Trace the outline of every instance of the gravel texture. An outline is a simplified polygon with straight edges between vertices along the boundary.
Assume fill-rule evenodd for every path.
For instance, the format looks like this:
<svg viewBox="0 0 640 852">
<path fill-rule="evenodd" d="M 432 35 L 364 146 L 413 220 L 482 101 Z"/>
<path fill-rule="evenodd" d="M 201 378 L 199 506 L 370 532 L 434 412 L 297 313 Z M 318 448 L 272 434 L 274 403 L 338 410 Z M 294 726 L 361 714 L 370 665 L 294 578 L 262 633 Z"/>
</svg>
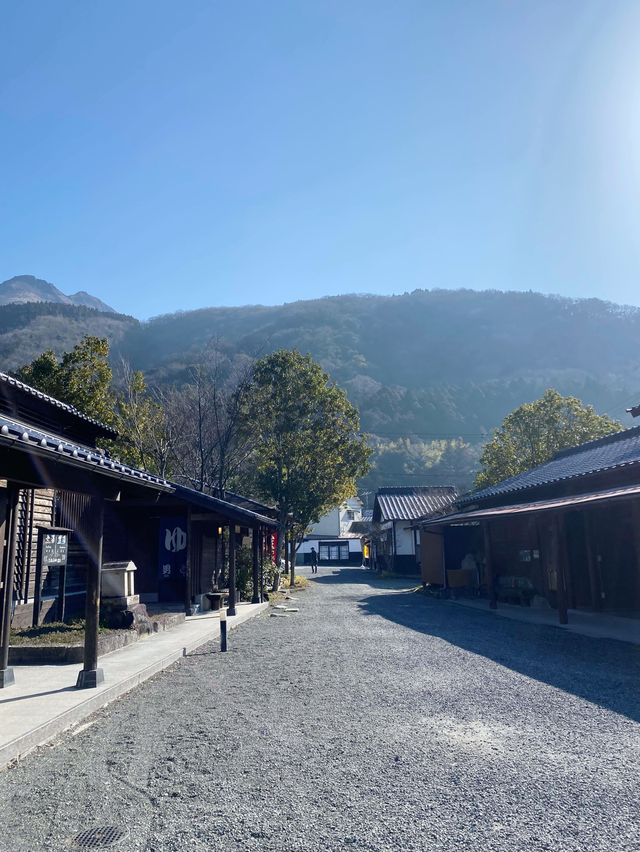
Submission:
<svg viewBox="0 0 640 852">
<path fill-rule="evenodd" d="M 129 828 L 128 840 L 110 848 L 133 850 L 421 850 L 553 850 L 640 850 L 640 648 L 577 636 L 555 628 L 529 625 L 404 591 L 398 581 L 377 580 L 364 570 L 320 571 L 308 590 L 296 594 L 297 612 L 283 618 L 259 617 L 231 633 L 229 654 L 207 646 L 92 717 L 92 725 L 35 753 L 0 776 L 1 850 L 56 850 L 76 848 L 69 839 L 82 830 L 106 824 Z"/>
</svg>

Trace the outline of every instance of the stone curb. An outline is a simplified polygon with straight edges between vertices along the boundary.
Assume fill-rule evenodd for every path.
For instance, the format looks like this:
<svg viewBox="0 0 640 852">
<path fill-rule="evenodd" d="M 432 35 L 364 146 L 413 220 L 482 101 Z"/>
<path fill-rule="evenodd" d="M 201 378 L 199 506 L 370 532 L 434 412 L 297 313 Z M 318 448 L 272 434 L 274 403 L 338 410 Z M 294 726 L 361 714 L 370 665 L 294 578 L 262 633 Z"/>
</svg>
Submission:
<svg viewBox="0 0 640 852">
<path fill-rule="evenodd" d="M 66 730 L 82 721 L 95 712 L 133 689 L 137 686 L 178 661 L 194 650 L 219 636 L 219 622 L 214 622 L 211 631 L 199 638 L 186 643 L 152 664 L 97 694 L 92 695 L 76 706 L 61 713 L 47 722 L 0 747 L 0 771 L 13 761 L 21 759 L 30 751 L 45 744 Z M 256 606 L 252 611 L 239 614 L 228 619 L 228 629 L 233 629 L 268 609 L 270 604 L 266 602 Z"/>
</svg>

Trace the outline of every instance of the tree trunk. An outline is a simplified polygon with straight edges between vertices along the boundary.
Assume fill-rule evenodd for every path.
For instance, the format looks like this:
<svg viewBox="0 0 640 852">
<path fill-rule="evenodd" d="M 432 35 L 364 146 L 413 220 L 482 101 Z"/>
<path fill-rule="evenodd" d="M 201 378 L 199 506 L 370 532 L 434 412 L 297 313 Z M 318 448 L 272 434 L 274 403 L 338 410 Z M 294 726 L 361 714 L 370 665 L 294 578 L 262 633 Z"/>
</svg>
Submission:
<svg viewBox="0 0 640 852">
<path fill-rule="evenodd" d="M 277 592 L 279 588 L 280 578 L 281 561 L 284 545 L 284 551 L 286 551 L 286 514 L 285 519 L 279 518 L 278 528 L 277 545 L 275 556 L 275 567 L 272 591 Z"/>
<path fill-rule="evenodd" d="M 293 531 L 290 532 L 291 538 L 289 545 L 289 558 L 290 566 L 289 564 L 290 578 L 290 588 L 292 591 L 295 587 L 295 572 L 296 550 L 295 537 Z"/>
</svg>

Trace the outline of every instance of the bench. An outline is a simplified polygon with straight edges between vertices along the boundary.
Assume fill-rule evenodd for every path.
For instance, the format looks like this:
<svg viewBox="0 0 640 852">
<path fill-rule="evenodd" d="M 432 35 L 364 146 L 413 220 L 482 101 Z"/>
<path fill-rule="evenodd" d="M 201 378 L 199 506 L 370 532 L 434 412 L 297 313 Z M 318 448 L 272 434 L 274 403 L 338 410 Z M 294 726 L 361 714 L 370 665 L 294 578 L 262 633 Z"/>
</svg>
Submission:
<svg viewBox="0 0 640 852">
<path fill-rule="evenodd" d="M 521 605 L 530 606 L 532 600 L 535 595 L 535 590 L 533 584 L 529 578 L 516 576 L 505 575 L 501 575 L 497 578 L 496 589 L 496 595 L 498 599 L 507 602 L 514 601 Z"/>
</svg>

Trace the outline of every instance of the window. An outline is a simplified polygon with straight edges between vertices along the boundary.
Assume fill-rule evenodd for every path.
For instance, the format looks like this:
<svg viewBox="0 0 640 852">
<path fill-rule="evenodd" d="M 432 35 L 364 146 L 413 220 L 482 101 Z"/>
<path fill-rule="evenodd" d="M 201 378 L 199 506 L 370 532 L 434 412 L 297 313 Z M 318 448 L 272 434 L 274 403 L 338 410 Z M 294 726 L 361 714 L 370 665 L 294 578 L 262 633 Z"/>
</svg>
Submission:
<svg viewBox="0 0 640 852">
<path fill-rule="evenodd" d="M 330 543 L 319 544 L 319 560 L 326 562 L 345 562 L 349 560 L 349 547 L 348 542 L 330 542 Z"/>
</svg>

